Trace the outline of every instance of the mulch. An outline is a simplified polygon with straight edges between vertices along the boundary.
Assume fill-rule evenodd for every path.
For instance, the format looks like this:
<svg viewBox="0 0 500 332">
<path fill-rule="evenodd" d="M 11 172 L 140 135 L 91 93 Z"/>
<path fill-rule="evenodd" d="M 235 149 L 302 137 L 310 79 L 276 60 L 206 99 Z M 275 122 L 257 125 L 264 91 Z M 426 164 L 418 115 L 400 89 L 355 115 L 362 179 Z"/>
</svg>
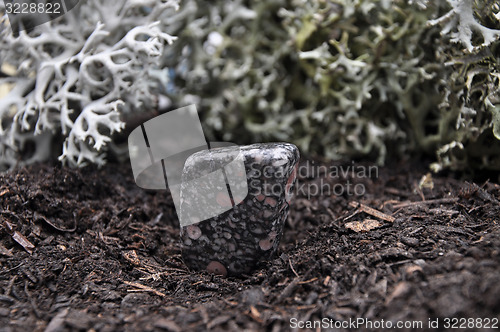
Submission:
<svg viewBox="0 0 500 332">
<path fill-rule="evenodd" d="M 378 169 L 377 176 L 360 176 L 354 172 L 333 176 L 324 171 L 334 167 L 346 169 L 353 163 L 328 162 L 303 158 L 302 167 L 325 166 L 322 172 L 299 173 L 298 193 L 294 199 L 277 256 L 252 274 L 238 278 L 227 278 L 188 270 L 181 259 L 178 220 L 169 193 L 165 191 L 145 191 L 135 186 L 129 164 L 112 163 L 102 168 L 71 169 L 49 164 L 40 164 L 18 169 L 0 176 L 0 330 L 7 331 L 151 331 L 259 330 L 284 331 L 292 329 L 291 322 L 310 322 L 319 321 L 344 322 L 361 318 L 373 321 L 421 321 L 426 326 L 430 320 L 438 320 L 442 330 L 445 318 L 498 318 L 500 311 L 500 186 L 497 179 L 463 180 L 458 174 L 428 175 L 428 168 L 415 161 L 395 163 Z M 362 193 L 331 192 L 332 188 L 347 188 L 348 183 L 363 188 Z M 307 196 L 318 186 L 330 191 Z"/>
</svg>

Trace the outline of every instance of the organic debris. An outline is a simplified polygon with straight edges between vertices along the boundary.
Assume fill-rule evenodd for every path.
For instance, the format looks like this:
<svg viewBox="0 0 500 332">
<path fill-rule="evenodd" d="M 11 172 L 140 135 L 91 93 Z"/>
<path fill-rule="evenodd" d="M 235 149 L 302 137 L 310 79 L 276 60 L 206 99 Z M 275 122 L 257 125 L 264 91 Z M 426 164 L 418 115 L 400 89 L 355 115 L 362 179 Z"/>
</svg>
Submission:
<svg viewBox="0 0 500 332">
<path fill-rule="evenodd" d="M 378 178 L 356 178 L 347 173 L 345 178 L 321 179 L 340 185 L 351 183 L 364 186 L 365 192 L 362 196 L 332 195 L 308 195 L 307 191 L 298 191 L 291 208 L 277 257 L 243 278 L 224 278 L 206 273 L 189 271 L 181 260 L 178 221 L 169 192 L 144 191 L 135 185 L 129 166 L 112 163 L 101 169 L 94 168 L 74 169 L 36 165 L 0 176 L 1 187 L 0 216 L 0 323 L 8 330 L 44 330 L 48 331 L 101 330 L 131 331 L 164 329 L 173 331 L 238 330 L 289 331 L 292 318 L 314 321 L 325 317 L 339 321 L 360 318 L 390 321 L 423 321 L 448 317 L 498 317 L 500 305 L 500 223 L 500 185 L 490 181 L 477 185 L 433 174 L 434 189 L 422 187 L 422 196 L 414 190 L 427 168 L 415 162 L 380 168 Z M 316 184 L 320 177 L 305 177 L 299 172 L 299 179 L 305 189 Z M 317 161 L 316 165 L 343 165 Z M 300 166 L 307 167 L 307 158 Z"/>
</svg>

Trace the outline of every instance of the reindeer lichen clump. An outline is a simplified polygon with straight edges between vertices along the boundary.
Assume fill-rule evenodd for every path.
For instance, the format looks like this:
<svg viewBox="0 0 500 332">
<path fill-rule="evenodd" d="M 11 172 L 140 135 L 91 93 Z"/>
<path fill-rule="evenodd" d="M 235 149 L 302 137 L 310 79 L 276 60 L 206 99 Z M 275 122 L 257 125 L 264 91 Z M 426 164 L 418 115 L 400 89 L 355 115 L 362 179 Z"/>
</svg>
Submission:
<svg viewBox="0 0 500 332">
<path fill-rule="evenodd" d="M 313 0 L 215 0 L 211 2 L 183 0 L 177 13 L 172 12 L 177 1 L 139 1 L 109 2 L 95 0 L 82 2 L 81 6 L 61 18 L 15 37 L 5 23 L 1 27 L 0 59 L 3 67 L 16 69 L 8 77 L 0 78 L 0 86 L 8 83 L 11 92 L 0 101 L 0 161 L 5 168 L 46 158 L 52 137 L 64 137 L 60 160 L 68 164 L 104 163 L 105 148 L 113 145 L 111 134 L 122 129 L 126 115 L 155 108 L 161 91 L 168 94 L 173 107 L 196 103 L 209 138 L 243 143 L 283 140 L 295 143 L 305 153 L 316 153 L 333 159 L 361 157 L 382 163 L 388 158 L 423 152 L 437 157 L 432 169 L 500 168 L 500 5 L 495 0 L 337 0 L 333 1 Z M 179 38 L 168 47 L 164 47 L 175 39 L 167 31 Z M 30 145 L 35 154 L 25 153 Z"/>
<path fill-rule="evenodd" d="M 36 27 L 30 31 L 13 32 L 5 14 L 0 29 L 0 62 L 2 70 L 10 72 L 0 79 L 0 85 L 7 86 L 8 92 L 0 101 L 0 168 L 4 170 L 12 167 L 46 159 L 51 151 L 53 137 L 63 137 L 62 153 L 59 158 L 63 163 L 76 166 L 88 163 L 103 164 L 105 160 L 104 148 L 111 140 L 111 135 L 124 127 L 123 114 L 151 109 L 157 101 L 157 91 L 165 83 L 157 73 L 165 45 L 172 43 L 176 38 L 164 32 L 166 27 L 160 22 L 164 16 L 172 13 L 178 6 L 177 0 L 159 1 L 114 1 L 92 0 L 84 2 L 61 17 Z M 60 145 L 56 150 L 62 151 Z"/>
<path fill-rule="evenodd" d="M 207 126 L 213 135 L 240 142 L 260 140 L 288 140 L 298 145 L 303 152 L 314 152 L 330 158 L 365 157 L 383 163 L 389 156 L 396 157 L 421 151 L 438 156 L 434 169 L 472 167 L 500 169 L 500 59 L 500 9 L 497 1 L 452 0 L 374 1 L 369 0 L 215 1 L 210 5 L 191 0 L 184 0 L 178 19 L 186 23 L 176 25 L 179 38 L 168 51 L 171 67 L 176 69 L 177 102 L 181 104 L 197 101 Z"/>
</svg>

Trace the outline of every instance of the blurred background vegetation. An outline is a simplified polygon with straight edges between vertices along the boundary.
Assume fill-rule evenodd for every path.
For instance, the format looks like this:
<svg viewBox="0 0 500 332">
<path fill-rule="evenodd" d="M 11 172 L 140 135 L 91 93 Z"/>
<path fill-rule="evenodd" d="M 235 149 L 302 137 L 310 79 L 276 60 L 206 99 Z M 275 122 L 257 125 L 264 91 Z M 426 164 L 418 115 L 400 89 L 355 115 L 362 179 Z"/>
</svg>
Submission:
<svg viewBox="0 0 500 332">
<path fill-rule="evenodd" d="M 286 140 L 296 143 L 303 152 L 315 153 L 330 158 L 362 158 L 376 161 L 381 164 L 388 159 L 425 153 L 434 157 L 433 169 L 500 169 L 500 44 L 498 37 L 500 26 L 499 4 L 495 1 L 386 1 L 340 0 L 334 1 L 275 0 L 271 1 L 218 1 L 206 6 L 194 1 L 184 1 L 176 17 L 182 17 L 173 31 L 180 38 L 167 52 L 166 65 L 176 69 L 175 89 L 171 97 L 178 104 L 197 102 L 212 137 L 241 143 L 272 140 Z M 467 16 L 469 9 L 473 19 Z"/>
<path fill-rule="evenodd" d="M 210 1 L 182 0 L 178 11 L 168 10 L 161 17 L 161 26 L 179 39 L 164 49 L 159 69 L 168 70 L 169 82 L 158 88 L 158 92 L 168 96 L 171 109 L 193 103 L 197 105 L 206 132 L 210 140 L 225 140 L 241 144 L 265 141 L 288 141 L 298 145 L 303 154 L 314 154 L 333 159 L 361 159 L 382 164 L 388 160 L 428 155 L 435 161 L 429 166 L 434 170 L 500 170 L 500 4 L 492 0 L 331 0 L 281 0 L 259 1 L 254 0 Z"/>
</svg>

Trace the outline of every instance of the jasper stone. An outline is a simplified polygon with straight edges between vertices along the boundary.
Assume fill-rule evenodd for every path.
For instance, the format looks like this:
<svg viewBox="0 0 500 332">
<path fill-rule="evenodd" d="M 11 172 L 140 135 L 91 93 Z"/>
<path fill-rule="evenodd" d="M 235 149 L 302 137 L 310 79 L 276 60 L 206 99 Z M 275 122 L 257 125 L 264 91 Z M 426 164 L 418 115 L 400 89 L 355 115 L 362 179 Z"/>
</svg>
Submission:
<svg viewBox="0 0 500 332">
<path fill-rule="evenodd" d="M 215 148 L 194 153 L 187 160 L 183 169 L 181 195 L 181 220 L 189 221 L 189 225 L 181 225 L 181 235 L 182 257 L 187 266 L 195 270 L 205 270 L 214 274 L 234 276 L 251 273 L 263 262 L 270 259 L 276 252 L 283 232 L 283 226 L 288 215 L 290 202 L 296 177 L 299 158 L 299 151 L 295 145 L 287 143 L 267 143 L 244 146 L 235 146 Z M 213 211 L 224 211 L 214 217 Z M 221 177 L 225 180 L 221 186 Z"/>
</svg>

